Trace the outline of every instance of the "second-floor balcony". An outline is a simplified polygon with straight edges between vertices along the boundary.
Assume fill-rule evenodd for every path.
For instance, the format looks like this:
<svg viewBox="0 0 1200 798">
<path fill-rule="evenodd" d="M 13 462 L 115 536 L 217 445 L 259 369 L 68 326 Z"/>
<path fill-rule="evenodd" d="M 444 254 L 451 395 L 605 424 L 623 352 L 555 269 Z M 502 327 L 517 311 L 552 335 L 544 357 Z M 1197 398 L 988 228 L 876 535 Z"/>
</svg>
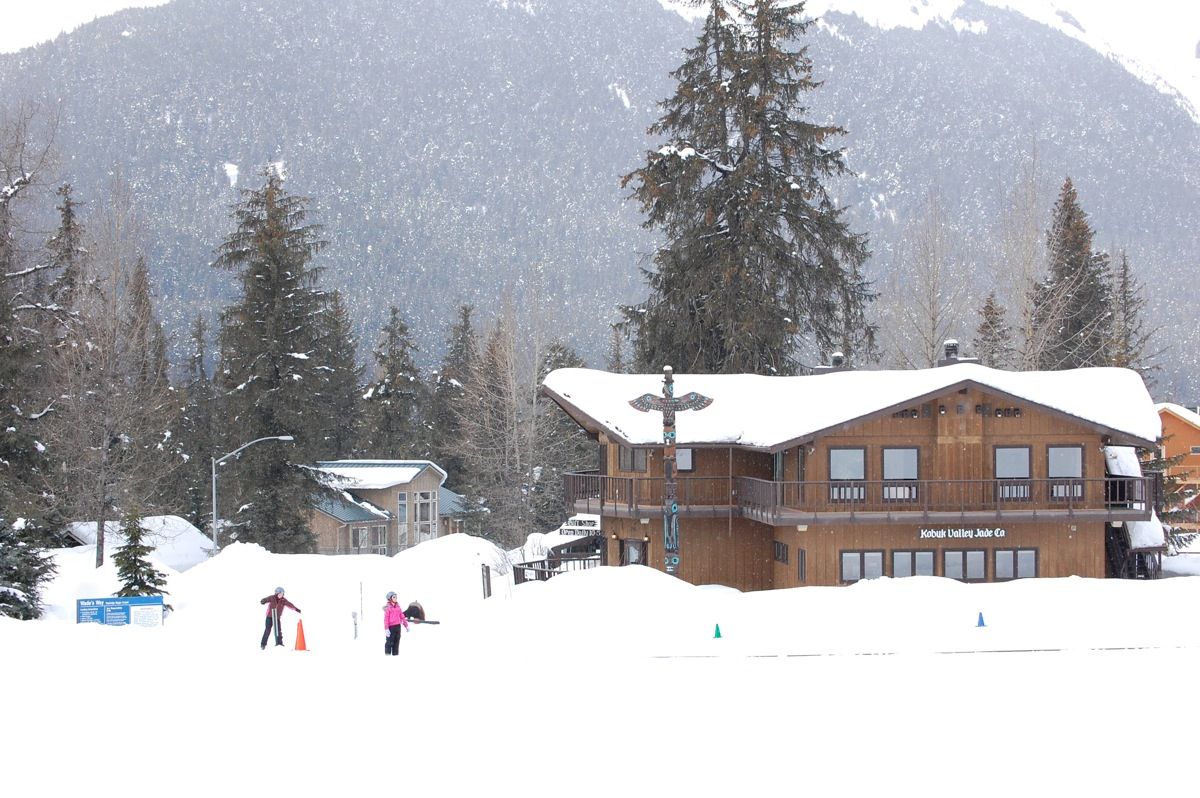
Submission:
<svg viewBox="0 0 1200 798">
<path fill-rule="evenodd" d="M 815 523 L 981 522 L 998 519 L 1013 521 L 1067 519 L 1117 521 L 1149 520 L 1157 496 L 1158 474 L 1139 477 L 960 480 L 928 480 L 792 482 L 740 477 L 681 477 L 677 479 L 676 500 L 682 517 L 726 516 L 730 513 L 776 526 Z M 566 474 L 565 497 L 569 511 L 638 518 L 662 516 L 664 478 L 605 476 L 594 473 Z"/>
</svg>

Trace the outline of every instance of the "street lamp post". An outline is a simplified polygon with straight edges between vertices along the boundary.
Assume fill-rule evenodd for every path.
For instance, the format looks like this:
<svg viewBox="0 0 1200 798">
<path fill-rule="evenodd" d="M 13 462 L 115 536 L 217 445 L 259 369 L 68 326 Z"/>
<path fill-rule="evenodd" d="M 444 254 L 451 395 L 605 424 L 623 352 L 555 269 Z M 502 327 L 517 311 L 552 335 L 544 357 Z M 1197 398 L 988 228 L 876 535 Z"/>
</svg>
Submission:
<svg viewBox="0 0 1200 798">
<path fill-rule="evenodd" d="M 218 548 L 218 514 L 217 491 L 217 466 L 255 444 L 266 441 L 275 440 L 289 442 L 294 440 L 293 436 L 289 435 L 271 436 L 259 438 L 251 441 L 226 454 L 220 458 L 212 458 L 212 539 L 214 550 Z"/>
</svg>

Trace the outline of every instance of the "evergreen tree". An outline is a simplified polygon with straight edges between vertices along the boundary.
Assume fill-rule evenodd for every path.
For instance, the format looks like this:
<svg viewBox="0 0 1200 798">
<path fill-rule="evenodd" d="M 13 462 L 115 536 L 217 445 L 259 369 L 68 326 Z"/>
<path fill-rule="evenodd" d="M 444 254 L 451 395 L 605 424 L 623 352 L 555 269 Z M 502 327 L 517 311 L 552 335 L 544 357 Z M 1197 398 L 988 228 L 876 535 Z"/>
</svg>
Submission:
<svg viewBox="0 0 1200 798">
<path fill-rule="evenodd" d="M 291 435 L 295 446 L 268 443 L 246 449 L 231 472 L 224 495 L 233 501 L 238 541 L 259 543 L 273 552 L 310 552 L 315 544 L 308 525 L 310 483 L 301 469 L 294 466 L 291 457 L 304 464 L 319 457 L 321 421 L 320 392 L 325 382 L 322 365 L 316 357 L 326 304 L 316 286 L 320 271 L 311 262 L 325 244 L 319 237 L 319 227 L 306 222 L 307 199 L 289 195 L 276 171 L 266 170 L 263 187 L 243 192 L 243 201 L 235 208 L 236 230 L 220 246 L 215 266 L 235 272 L 241 287 L 240 299 L 221 313 L 220 364 L 216 379 L 223 397 L 221 414 L 227 436 L 223 444 L 233 449 L 258 438 Z"/>
<path fill-rule="evenodd" d="M 322 435 L 321 459 L 340 459 L 352 456 L 358 448 L 362 427 L 363 407 L 361 386 L 363 369 L 357 362 L 357 340 L 354 334 L 349 314 L 340 292 L 335 290 L 328 294 L 328 311 L 325 316 L 326 328 L 322 334 L 321 359 L 326 366 L 323 394 L 325 428 Z"/>
<path fill-rule="evenodd" d="M 148 557 L 155 549 L 144 542 L 144 531 L 141 525 L 142 519 L 141 513 L 134 509 L 125 514 L 121 527 L 121 533 L 126 541 L 112 557 L 122 584 L 115 595 L 123 597 L 167 595 L 165 588 L 167 579 L 165 574 L 159 571 L 149 562 Z"/>
<path fill-rule="evenodd" d="M 596 444 L 582 428 L 576 423 L 553 401 L 539 393 L 536 398 L 532 422 L 534 426 L 534 449 L 532 459 L 533 466 L 527 479 L 531 510 L 531 531 L 551 531 L 565 521 L 564 477 L 566 473 L 593 467 L 596 460 Z M 542 382 L 551 371 L 561 368 L 582 368 L 587 365 L 575 351 L 557 340 L 548 347 L 539 365 L 538 382 Z"/>
<path fill-rule="evenodd" d="M 627 373 L 627 359 L 625 353 L 625 342 L 620 323 L 611 326 L 610 342 L 606 358 L 606 369 L 613 373 Z"/>
<path fill-rule="evenodd" d="M 836 348 L 863 359 L 874 354 L 874 328 L 865 319 L 864 306 L 873 297 L 860 269 L 867 255 L 864 238 L 851 232 L 823 183 L 847 172 L 841 152 L 826 144 L 843 129 L 807 121 L 803 95 L 817 87 L 806 48 L 792 48 L 809 27 L 803 2 L 784 0 L 708 0 L 709 11 L 696 45 L 685 51 L 684 62 L 672 75 L 678 83 L 675 95 L 661 104 L 665 112 L 648 133 L 667 137 L 667 143 L 648 153 L 646 164 L 623 178 L 646 215 L 645 226 L 663 231 L 667 242 L 654 256 L 654 270 L 643 270 L 651 292 L 644 304 L 622 308 L 626 326 L 635 334 L 636 367 L 645 371 L 672 364 L 678 372 L 742 372 L 790 374 L 796 372 L 798 345 L 824 354 Z"/>
<path fill-rule="evenodd" d="M 207 369 L 207 325 L 202 315 L 197 315 L 191 330 L 192 349 L 185 383 L 182 387 L 183 408 L 176 421 L 175 432 L 181 450 L 185 456 L 185 465 L 177 471 L 172 493 L 174 506 L 182 508 L 181 513 L 197 528 L 205 528 L 211 515 L 211 460 L 216 454 L 215 408 L 216 400 L 214 388 Z"/>
<path fill-rule="evenodd" d="M 41 614 L 41 588 L 55 573 L 54 561 L 42 549 L 42 535 L 27 525 L 25 519 L 0 516 L 0 616 L 26 620 L 38 618 Z M 0 513 L 4 506 L 9 504 L 4 489 L 0 485 Z"/>
<path fill-rule="evenodd" d="M 448 333 L 446 354 L 433 378 L 432 398 L 429 412 L 432 441 L 432 459 L 447 472 L 447 484 L 460 493 L 468 494 L 472 481 L 467 472 L 462 424 L 462 419 L 465 414 L 466 387 L 470 382 L 479 354 L 476 336 L 471 318 L 474 307 L 465 303 L 458 309 L 458 317 Z"/>
<path fill-rule="evenodd" d="M 1107 254 L 1093 250 L 1093 231 L 1079 203 L 1076 191 L 1069 176 L 1064 183 L 1053 211 L 1051 228 L 1048 233 L 1049 274 L 1033 288 L 1033 339 L 1025 342 L 1032 361 L 1040 371 L 1107 365 L 1112 323 Z"/>
<path fill-rule="evenodd" d="M 994 290 L 988 294 L 980 311 L 980 320 L 973 343 L 976 355 L 982 365 L 1000 369 L 1010 368 L 1013 362 L 1014 350 L 1012 343 L 1012 329 L 1006 320 L 1006 311 L 998 302 Z"/>
<path fill-rule="evenodd" d="M 169 385 L 167 350 L 167 340 L 161 324 L 153 310 L 149 272 L 144 257 L 138 257 L 128 284 L 129 298 L 127 316 L 127 334 L 131 340 L 131 346 L 139 352 L 134 378 L 144 385 Z"/>
<path fill-rule="evenodd" d="M 414 354 L 417 350 L 407 324 L 395 306 L 390 309 L 389 319 L 382 331 L 382 337 L 374 353 L 376 368 L 375 379 L 366 395 L 367 413 L 367 443 L 365 447 L 366 456 L 383 459 L 424 459 L 429 455 L 428 436 L 423 424 L 424 409 L 428 402 L 427 391 L 415 362 Z"/>
<path fill-rule="evenodd" d="M 1113 277 L 1111 328 L 1111 341 L 1109 345 L 1109 363 L 1113 366 L 1132 369 L 1139 372 L 1147 383 L 1151 383 L 1151 377 L 1156 368 L 1153 364 L 1154 354 L 1148 349 L 1154 331 L 1146 328 L 1142 315 L 1145 305 L 1142 287 L 1131 269 L 1126 252 L 1121 250 L 1119 264 Z"/>
<path fill-rule="evenodd" d="M 77 216 L 77 205 L 72 195 L 72 187 L 68 182 L 56 189 L 62 203 L 57 208 L 59 212 L 59 227 L 47 244 L 50 264 L 58 272 L 51 288 L 52 297 L 59 305 L 70 307 L 75 302 L 84 277 L 84 264 L 88 254 L 84 244 L 85 231 Z"/>
</svg>

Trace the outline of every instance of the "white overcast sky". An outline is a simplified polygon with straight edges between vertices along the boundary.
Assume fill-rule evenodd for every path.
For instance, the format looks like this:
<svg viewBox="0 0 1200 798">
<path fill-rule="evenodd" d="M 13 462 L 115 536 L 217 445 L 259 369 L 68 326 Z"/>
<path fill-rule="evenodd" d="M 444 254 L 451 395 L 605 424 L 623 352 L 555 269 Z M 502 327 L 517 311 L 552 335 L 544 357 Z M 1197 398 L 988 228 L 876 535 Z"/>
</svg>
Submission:
<svg viewBox="0 0 1200 798">
<path fill-rule="evenodd" d="M 163 5 L 168 0 L 0 0 L 4 22 L 0 27 L 0 52 L 11 52 L 52 39 L 62 32 L 71 30 L 100 16 L 104 16 L 125 8 Z"/>
</svg>

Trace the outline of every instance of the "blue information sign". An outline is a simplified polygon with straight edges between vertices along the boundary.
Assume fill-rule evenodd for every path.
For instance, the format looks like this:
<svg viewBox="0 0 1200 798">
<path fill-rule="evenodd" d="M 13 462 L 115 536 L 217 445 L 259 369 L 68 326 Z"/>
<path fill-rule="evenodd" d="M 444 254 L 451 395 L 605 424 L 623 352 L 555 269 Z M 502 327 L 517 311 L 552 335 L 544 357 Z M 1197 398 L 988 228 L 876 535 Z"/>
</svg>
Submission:
<svg viewBox="0 0 1200 798">
<path fill-rule="evenodd" d="M 77 623 L 98 623 L 109 625 L 161 626 L 163 618 L 163 596 L 152 596 L 120 597 L 77 599 Z"/>
</svg>

